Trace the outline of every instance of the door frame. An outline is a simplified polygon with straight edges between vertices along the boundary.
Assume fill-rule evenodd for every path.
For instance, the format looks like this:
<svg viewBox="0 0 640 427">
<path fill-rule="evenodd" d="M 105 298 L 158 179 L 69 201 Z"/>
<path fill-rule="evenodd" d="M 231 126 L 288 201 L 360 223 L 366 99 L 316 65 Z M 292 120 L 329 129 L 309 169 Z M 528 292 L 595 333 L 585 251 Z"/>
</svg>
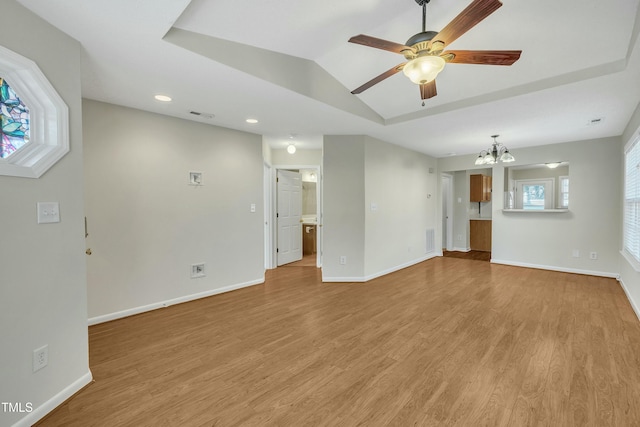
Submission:
<svg viewBox="0 0 640 427">
<path fill-rule="evenodd" d="M 445 242 L 445 249 L 450 251 L 454 249 L 453 238 L 453 201 L 454 193 L 453 189 L 454 183 L 454 175 L 447 173 L 441 173 L 441 199 L 442 203 L 441 208 L 441 214 L 443 217 L 441 223 L 442 225 L 446 220 L 446 233 L 442 232 L 443 238 L 441 244 Z M 447 180 L 448 185 L 443 184 Z"/>
<path fill-rule="evenodd" d="M 277 268 L 277 221 L 275 221 L 277 208 L 277 170 L 298 170 L 302 169 L 315 170 L 317 181 L 316 185 L 317 211 L 316 244 L 317 253 L 316 264 L 317 269 L 322 267 L 322 244 L 323 240 L 322 225 L 322 170 L 321 165 L 270 165 L 269 177 L 266 176 L 267 172 L 265 167 L 265 180 L 267 180 L 265 186 L 265 225 L 267 229 L 265 235 L 265 268 L 270 269 Z"/>
</svg>

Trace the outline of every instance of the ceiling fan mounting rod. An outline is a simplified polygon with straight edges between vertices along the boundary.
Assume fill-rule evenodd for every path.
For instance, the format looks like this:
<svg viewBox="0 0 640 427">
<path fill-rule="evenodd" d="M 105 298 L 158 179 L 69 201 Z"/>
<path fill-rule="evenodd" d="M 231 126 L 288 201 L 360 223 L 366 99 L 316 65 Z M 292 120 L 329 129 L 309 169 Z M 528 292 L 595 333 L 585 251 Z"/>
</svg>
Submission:
<svg viewBox="0 0 640 427">
<path fill-rule="evenodd" d="M 426 5 L 431 1 L 429 0 L 415 0 L 418 5 L 422 6 L 423 10 L 422 17 L 422 32 L 426 32 Z"/>
</svg>

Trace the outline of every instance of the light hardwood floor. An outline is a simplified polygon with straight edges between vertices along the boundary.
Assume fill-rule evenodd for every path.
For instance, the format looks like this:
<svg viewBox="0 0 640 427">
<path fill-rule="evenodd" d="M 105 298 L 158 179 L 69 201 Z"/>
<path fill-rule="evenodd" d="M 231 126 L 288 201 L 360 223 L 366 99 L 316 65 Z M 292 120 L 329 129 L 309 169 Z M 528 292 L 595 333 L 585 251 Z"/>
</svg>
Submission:
<svg viewBox="0 0 640 427">
<path fill-rule="evenodd" d="M 265 284 L 90 327 L 90 365 L 96 382 L 45 418 L 40 426 L 380 426 L 384 425 L 405 426 L 635 426 L 640 425 L 640 324 L 618 283 L 612 279 L 520 268 L 453 258 L 439 257 L 366 283 L 321 283 L 320 270 L 312 267 L 279 268 L 268 272 Z"/>
</svg>

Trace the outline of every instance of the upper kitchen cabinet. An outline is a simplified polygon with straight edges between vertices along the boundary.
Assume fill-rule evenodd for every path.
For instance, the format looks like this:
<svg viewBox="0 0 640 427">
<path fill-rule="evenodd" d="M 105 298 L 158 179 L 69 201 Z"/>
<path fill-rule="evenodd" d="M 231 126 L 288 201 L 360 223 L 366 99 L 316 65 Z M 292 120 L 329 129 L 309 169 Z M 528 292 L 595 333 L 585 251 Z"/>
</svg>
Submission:
<svg viewBox="0 0 640 427">
<path fill-rule="evenodd" d="M 486 175 L 477 174 L 473 175 L 470 175 L 470 202 L 487 202 L 491 201 L 492 177 Z"/>
</svg>

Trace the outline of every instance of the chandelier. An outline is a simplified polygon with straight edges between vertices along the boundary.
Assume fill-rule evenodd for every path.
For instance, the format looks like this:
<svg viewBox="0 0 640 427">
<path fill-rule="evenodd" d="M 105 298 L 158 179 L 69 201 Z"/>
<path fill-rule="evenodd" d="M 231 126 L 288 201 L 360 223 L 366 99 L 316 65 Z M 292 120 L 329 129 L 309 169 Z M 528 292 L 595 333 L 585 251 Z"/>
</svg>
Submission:
<svg viewBox="0 0 640 427">
<path fill-rule="evenodd" d="M 491 165 L 500 162 L 506 163 L 515 161 L 515 158 L 510 154 L 508 149 L 502 144 L 497 142 L 496 139 L 500 135 L 491 135 L 494 141 L 491 147 L 486 150 L 482 150 L 479 154 L 475 162 L 475 165 Z"/>
</svg>

